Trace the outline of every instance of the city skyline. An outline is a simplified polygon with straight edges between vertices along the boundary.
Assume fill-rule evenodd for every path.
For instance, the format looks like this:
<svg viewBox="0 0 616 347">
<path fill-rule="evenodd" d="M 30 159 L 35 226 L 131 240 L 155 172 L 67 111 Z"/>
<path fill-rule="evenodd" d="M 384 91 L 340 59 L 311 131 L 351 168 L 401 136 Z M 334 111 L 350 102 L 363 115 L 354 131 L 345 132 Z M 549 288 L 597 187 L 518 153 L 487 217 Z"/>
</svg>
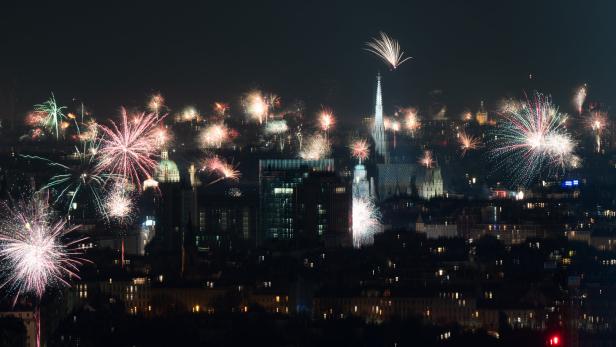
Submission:
<svg viewBox="0 0 616 347">
<path fill-rule="evenodd" d="M 612 346 L 616 337 L 616 191 L 616 123 L 611 113 L 614 97 L 612 22 L 616 7 L 609 2 L 492 2 L 480 0 L 466 3 L 448 1 L 367 3 L 319 2 L 286 2 L 119 5 L 10 5 L 0 15 L 4 54 L 0 54 L 0 345 L 37 347 L 118 346 L 419 346 Z"/>
</svg>

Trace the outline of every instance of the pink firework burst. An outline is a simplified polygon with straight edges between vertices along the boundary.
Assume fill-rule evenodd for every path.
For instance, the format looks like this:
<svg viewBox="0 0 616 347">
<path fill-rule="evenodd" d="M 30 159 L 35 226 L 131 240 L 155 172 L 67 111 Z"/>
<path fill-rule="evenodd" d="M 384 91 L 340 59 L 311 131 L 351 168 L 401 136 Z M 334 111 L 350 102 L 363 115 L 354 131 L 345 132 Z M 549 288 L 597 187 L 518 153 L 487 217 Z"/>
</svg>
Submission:
<svg viewBox="0 0 616 347">
<path fill-rule="evenodd" d="M 140 188 L 142 179 L 151 177 L 157 163 L 154 159 L 158 141 L 155 130 L 161 119 L 154 114 L 137 114 L 129 121 L 126 110 L 122 109 L 122 121 L 119 127 L 115 122 L 111 121 L 111 127 L 100 126 L 101 134 L 101 145 L 99 152 L 100 159 L 96 171 L 111 173 L 125 178 Z"/>
<path fill-rule="evenodd" d="M 320 127 L 323 131 L 327 132 L 335 123 L 335 119 L 332 111 L 328 109 L 324 109 L 319 115 L 319 121 Z"/>
<path fill-rule="evenodd" d="M 349 147 L 351 150 L 351 154 L 354 158 L 358 159 L 360 163 L 368 158 L 370 150 L 370 146 L 367 140 L 363 139 L 359 139 L 354 141 L 353 141 Z"/>
<path fill-rule="evenodd" d="M 217 156 L 212 157 L 204 159 L 201 170 L 218 175 L 220 177 L 209 184 L 213 184 L 222 180 L 226 179 L 236 181 L 241 177 L 241 172 L 236 168 L 238 167 L 234 165 Z"/>
<path fill-rule="evenodd" d="M 69 285 L 68 278 L 77 278 L 78 267 L 85 261 L 78 257 L 83 253 L 75 246 L 81 239 L 66 243 L 62 241 L 63 236 L 75 230 L 79 226 L 67 226 L 66 219 L 54 219 L 46 197 L 35 197 L 28 200 L 19 201 L 13 207 L 3 204 L 6 212 L 0 224 L 0 259 L 4 264 L 4 277 L 0 287 L 9 286 L 15 293 L 15 301 L 21 294 L 33 294 L 40 300 L 47 287 L 54 285 Z"/>
</svg>

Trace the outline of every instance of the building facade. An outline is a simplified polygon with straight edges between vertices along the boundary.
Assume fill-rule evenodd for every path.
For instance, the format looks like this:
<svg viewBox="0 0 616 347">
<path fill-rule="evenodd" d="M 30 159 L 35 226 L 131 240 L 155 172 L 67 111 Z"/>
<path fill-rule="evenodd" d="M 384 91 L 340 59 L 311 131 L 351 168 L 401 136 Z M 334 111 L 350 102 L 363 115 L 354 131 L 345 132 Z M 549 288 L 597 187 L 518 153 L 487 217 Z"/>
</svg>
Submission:
<svg viewBox="0 0 616 347">
<path fill-rule="evenodd" d="M 295 215 L 297 209 L 296 192 L 298 188 L 311 172 L 334 172 L 334 159 L 313 160 L 291 159 L 267 159 L 259 161 L 259 229 L 257 233 L 257 244 L 270 240 L 291 240 L 297 235 Z"/>
</svg>

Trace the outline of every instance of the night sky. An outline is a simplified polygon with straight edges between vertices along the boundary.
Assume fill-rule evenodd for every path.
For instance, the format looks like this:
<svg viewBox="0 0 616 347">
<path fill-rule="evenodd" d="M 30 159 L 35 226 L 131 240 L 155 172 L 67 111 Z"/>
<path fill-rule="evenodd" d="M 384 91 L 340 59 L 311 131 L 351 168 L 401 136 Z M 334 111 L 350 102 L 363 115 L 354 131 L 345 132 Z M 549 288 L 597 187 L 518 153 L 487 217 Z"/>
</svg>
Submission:
<svg viewBox="0 0 616 347">
<path fill-rule="evenodd" d="M 573 89 L 584 81 L 590 85 L 589 99 L 616 106 L 616 43 L 614 39 L 616 3 L 609 1 L 527 1 L 411 1 L 390 2 L 314 1 L 204 1 L 196 5 L 174 1 L 159 5 L 149 3 L 113 5 L 101 1 L 67 5 L 4 5 L 0 13 L 0 86 L 15 85 L 20 112 L 43 100 L 53 91 L 61 102 L 68 104 L 73 97 L 85 100 L 98 116 L 114 114 L 120 105 L 142 106 L 151 92 L 160 91 L 175 111 L 190 103 L 205 111 L 215 101 L 222 100 L 236 105 L 242 93 L 257 88 L 277 93 L 285 101 L 303 99 L 309 109 L 326 105 L 335 109 L 340 120 L 348 121 L 369 113 L 373 107 L 374 80 L 377 70 L 383 73 L 385 111 L 392 112 L 394 106 L 420 105 L 423 112 L 434 99 L 449 106 L 449 116 L 456 116 L 466 107 L 476 109 L 482 98 L 493 105 L 502 96 L 520 96 L 523 92 L 535 89 L 552 94 L 563 109 L 570 111 L 569 99 Z M 380 29 L 397 39 L 406 53 L 415 57 L 392 72 L 374 56 L 363 50 L 365 42 L 378 34 Z"/>
</svg>

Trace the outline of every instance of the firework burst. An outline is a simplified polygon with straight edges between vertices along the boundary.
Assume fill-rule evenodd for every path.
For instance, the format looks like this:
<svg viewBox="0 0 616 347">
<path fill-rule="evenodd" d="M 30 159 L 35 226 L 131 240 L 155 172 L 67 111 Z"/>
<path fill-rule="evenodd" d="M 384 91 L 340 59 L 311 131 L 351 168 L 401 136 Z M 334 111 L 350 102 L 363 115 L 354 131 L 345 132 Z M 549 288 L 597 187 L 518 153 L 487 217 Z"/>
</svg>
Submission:
<svg viewBox="0 0 616 347">
<path fill-rule="evenodd" d="M 219 115 L 223 117 L 229 108 L 229 105 L 225 103 L 221 102 L 215 102 L 214 105 L 214 111 Z"/>
<path fill-rule="evenodd" d="M 521 101 L 510 98 L 505 98 L 500 101 L 499 105 L 499 109 L 501 114 L 509 114 L 518 112 L 524 105 Z"/>
<path fill-rule="evenodd" d="M 207 127 L 202 131 L 200 136 L 201 144 L 203 148 L 221 148 L 223 143 L 229 140 L 230 136 L 230 132 L 226 125 L 222 123 L 217 124 L 213 124 Z"/>
<path fill-rule="evenodd" d="M 159 93 L 156 93 L 151 96 L 147 106 L 148 106 L 149 111 L 158 115 L 161 109 L 165 107 L 165 100 L 163 96 Z"/>
<path fill-rule="evenodd" d="M 50 190 L 57 192 L 54 204 L 62 201 L 66 202 L 68 212 L 72 209 L 75 202 L 78 201 L 87 204 L 92 201 L 97 211 L 104 214 L 103 196 L 105 188 L 106 182 L 110 179 L 114 178 L 114 175 L 100 172 L 96 169 L 97 162 L 95 157 L 100 144 L 97 140 L 84 143 L 83 151 L 76 147 L 72 157 L 76 159 L 76 162 L 67 164 L 53 161 L 49 159 L 37 156 L 22 156 L 25 158 L 39 160 L 45 162 L 50 168 L 61 171 L 52 176 L 47 184 L 45 184 L 40 190 Z"/>
<path fill-rule="evenodd" d="M 260 91 L 256 91 L 250 93 L 245 97 L 243 101 L 245 112 L 253 119 L 257 120 L 261 124 L 265 120 L 267 120 L 267 118 L 271 101 L 263 97 Z"/>
<path fill-rule="evenodd" d="M 359 140 L 354 140 L 349 147 L 350 148 L 352 157 L 358 159 L 360 165 L 362 161 L 367 159 L 369 156 L 370 150 L 370 146 L 367 140 L 363 139 L 357 139 Z"/>
<path fill-rule="evenodd" d="M 412 134 L 414 134 L 421 126 L 421 122 L 418 116 L 417 110 L 414 108 L 410 108 L 403 110 L 404 114 L 404 125 L 407 130 Z"/>
<path fill-rule="evenodd" d="M 41 123 L 47 130 L 55 133 L 56 140 L 59 138 L 59 131 L 62 127 L 62 122 L 66 117 L 62 112 L 67 108 L 63 106 L 58 106 L 53 93 L 52 93 L 50 98 L 44 102 L 40 104 L 34 105 L 34 113 L 42 116 Z"/>
<path fill-rule="evenodd" d="M 556 169 L 565 169 L 571 166 L 571 160 L 576 144 L 565 128 L 566 115 L 562 114 L 551 102 L 550 98 L 536 92 L 532 99 L 527 99 L 517 111 L 504 113 L 504 121 L 499 123 L 495 135 L 493 155 L 499 162 L 498 166 L 506 166 L 507 171 L 511 173 L 514 184 L 529 184 L 542 172 L 546 170 L 551 174 Z"/>
<path fill-rule="evenodd" d="M 284 120 L 271 120 L 265 127 L 265 133 L 269 135 L 277 135 L 281 134 L 286 133 L 289 129 L 287 122 Z"/>
<path fill-rule="evenodd" d="M 586 84 L 584 84 L 576 88 L 572 101 L 572 102 L 578 114 L 581 114 L 582 112 L 583 105 L 585 101 L 587 96 L 588 88 Z"/>
<path fill-rule="evenodd" d="M 238 167 L 234 165 L 217 156 L 216 156 L 205 159 L 202 164 L 201 170 L 218 175 L 219 177 L 215 180 L 208 184 L 213 184 L 220 181 L 225 179 L 230 180 L 237 181 L 241 176 L 241 172 L 236 168 Z"/>
<path fill-rule="evenodd" d="M 467 134 L 461 131 L 458 135 L 458 139 L 462 153 L 462 158 L 466 153 L 467 151 L 472 150 L 479 148 L 480 145 L 481 147 L 481 142 L 479 138 Z"/>
<path fill-rule="evenodd" d="M 122 121 L 119 127 L 115 122 L 111 121 L 111 127 L 100 126 L 101 138 L 101 146 L 99 150 L 99 161 L 96 167 L 98 172 L 105 172 L 125 178 L 135 185 L 140 188 L 142 179 L 150 177 L 157 164 L 154 158 L 157 147 L 157 140 L 155 130 L 160 120 L 155 114 L 139 114 L 129 121 L 126 110 L 122 108 Z"/>
<path fill-rule="evenodd" d="M 180 115 L 180 119 L 183 121 L 187 122 L 191 122 L 198 119 L 199 117 L 199 113 L 194 107 L 190 106 L 184 108 Z"/>
<path fill-rule="evenodd" d="M 108 218 L 121 224 L 129 223 L 132 218 L 134 210 L 134 203 L 132 197 L 122 184 L 116 183 L 112 189 L 108 192 L 104 202 L 105 206 L 106 215 Z"/>
<path fill-rule="evenodd" d="M 160 148 L 166 147 L 168 143 L 172 140 L 172 135 L 168 129 L 169 128 L 162 126 L 160 126 L 155 129 L 154 130 L 154 135 L 157 147 Z"/>
<path fill-rule="evenodd" d="M 28 200 L 19 201 L 12 207 L 4 204 L 5 214 L 0 224 L 0 258 L 4 265 L 3 281 L 0 287 L 9 287 L 15 294 L 15 301 L 19 295 L 33 294 L 40 300 L 47 287 L 54 285 L 68 285 L 68 278 L 77 278 L 78 266 L 82 264 L 84 260 L 76 257 L 82 253 L 74 245 L 83 239 L 66 243 L 62 243 L 63 236 L 75 230 L 78 226 L 68 226 L 65 219 L 54 219 L 52 211 L 44 198 L 35 197 Z"/>
<path fill-rule="evenodd" d="M 356 248 L 372 244 L 374 241 L 374 236 L 382 230 L 380 220 L 380 212 L 373 202 L 372 200 L 364 198 L 353 198 L 352 205 L 352 223 L 353 243 Z"/>
<path fill-rule="evenodd" d="M 307 160 L 319 160 L 329 155 L 331 151 L 331 147 L 330 143 L 326 137 L 320 134 L 315 134 L 308 138 L 302 149 L 299 154 L 302 159 Z"/>
<path fill-rule="evenodd" d="M 366 43 L 367 48 L 364 49 L 375 54 L 390 66 L 392 70 L 396 69 L 399 65 L 412 58 L 410 57 L 403 58 L 404 54 L 398 42 L 390 37 L 386 34 L 384 32 L 380 32 L 380 38 L 373 38 L 372 41 Z"/>
<path fill-rule="evenodd" d="M 324 109 L 319 115 L 319 119 L 318 119 L 321 130 L 325 132 L 328 132 L 335 123 L 335 119 L 332 111 L 328 109 Z"/>
<path fill-rule="evenodd" d="M 429 150 L 425 150 L 422 157 L 419 158 L 418 162 L 423 166 L 426 168 L 431 168 L 434 166 L 435 160 L 434 160 L 432 152 Z"/>
<path fill-rule="evenodd" d="M 597 111 L 593 111 L 590 118 L 589 118 L 587 126 L 591 129 L 594 135 L 595 139 L 595 149 L 597 153 L 601 152 L 601 139 L 602 133 L 607 123 L 607 115 L 605 112 Z"/>
</svg>

